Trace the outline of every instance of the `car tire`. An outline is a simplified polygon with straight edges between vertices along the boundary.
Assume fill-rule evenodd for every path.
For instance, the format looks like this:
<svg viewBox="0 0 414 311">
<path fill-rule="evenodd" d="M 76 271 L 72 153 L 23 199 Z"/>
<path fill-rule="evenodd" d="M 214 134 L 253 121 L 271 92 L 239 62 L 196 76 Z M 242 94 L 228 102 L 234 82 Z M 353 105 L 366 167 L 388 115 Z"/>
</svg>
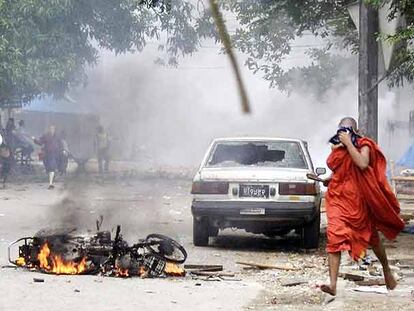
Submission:
<svg viewBox="0 0 414 311">
<path fill-rule="evenodd" d="M 319 247 L 320 229 L 320 211 L 318 210 L 316 217 L 309 224 L 305 225 L 305 226 L 302 231 L 302 240 L 303 248 L 308 249 L 316 249 Z"/>
<path fill-rule="evenodd" d="M 199 219 L 199 220 L 194 217 L 193 218 L 193 244 L 196 246 L 208 246 L 209 240 L 209 226 L 208 219 L 204 218 Z"/>
</svg>

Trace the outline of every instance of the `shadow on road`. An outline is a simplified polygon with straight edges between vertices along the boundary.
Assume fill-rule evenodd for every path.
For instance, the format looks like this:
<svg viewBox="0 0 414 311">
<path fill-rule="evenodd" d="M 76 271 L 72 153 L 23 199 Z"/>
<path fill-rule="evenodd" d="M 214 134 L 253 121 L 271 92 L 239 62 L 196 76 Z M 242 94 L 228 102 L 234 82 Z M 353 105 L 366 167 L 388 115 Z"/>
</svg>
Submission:
<svg viewBox="0 0 414 311">
<path fill-rule="evenodd" d="M 272 238 L 261 235 L 249 234 L 242 231 L 238 232 L 223 232 L 217 237 L 210 240 L 210 247 L 218 249 L 234 250 L 246 252 L 254 251 L 269 252 L 293 252 L 301 253 L 305 251 L 301 246 L 301 241 L 300 236 L 292 232 L 285 236 Z M 319 249 L 323 249 L 325 246 L 325 233 L 322 229 L 320 240 L 320 245 Z"/>
<path fill-rule="evenodd" d="M 249 235 L 245 234 L 243 235 L 235 233 L 231 234 L 226 233 L 217 237 L 212 240 L 211 246 L 215 248 L 228 249 L 243 251 L 285 251 L 294 252 L 301 251 L 300 244 L 300 239 L 298 235 L 291 234 L 287 236 L 281 237 L 269 238 L 262 235 Z"/>
</svg>

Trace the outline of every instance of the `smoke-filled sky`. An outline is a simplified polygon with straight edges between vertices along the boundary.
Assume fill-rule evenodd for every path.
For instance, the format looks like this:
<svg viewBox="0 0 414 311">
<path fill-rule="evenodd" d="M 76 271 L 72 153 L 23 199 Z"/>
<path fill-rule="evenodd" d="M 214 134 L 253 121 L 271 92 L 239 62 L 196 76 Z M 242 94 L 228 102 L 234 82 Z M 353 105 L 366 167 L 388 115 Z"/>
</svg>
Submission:
<svg viewBox="0 0 414 311">
<path fill-rule="evenodd" d="M 299 94 L 293 93 L 289 96 L 269 87 L 267 82 L 244 67 L 242 71 L 252 108 L 252 114 L 246 115 L 242 114 L 234 77 L 226 56 L 219 53 L 219 46 L 209 43 L 197 53 L 181 60 L 178 68 L 166 68 L 152 63 L 157 55 L 156 45 L 149 44 L 143 53 L 120 55 L 116 56 L 103 50 L 98 65 L 89 70 L 89 82 L 86 87 L 78 90 L 71 96 L 78 102 L 69 109 L 98 113 L 104 125 L 109 127 L 115 139 L 123 145 L 123 157 L 132 157 L 132 149 L 138 150 L 135 158 L 149 166 L 169 165 L 197 166 L 212 139 L 225 136 L 275 136 L 300 138 L 309 142 L 311 154 L 317 166 L 325 166 L 325 159 L 329 151 L 327 141 L 334 133 L 339 119 L 344 116 L 357 116 L 357 85 L 354 77 L 343 77 L 350 80 L 348 86 L 338 91 L 331 91 L 323 103 L 316 100 L 309 94 Z M 380 102 L 382 120 L 391 115 L 395 95 L 389 92 L 382 92 Z M 287 58 L 288 65 L 303 64 L 303 51 L 298 51 Z M 392 156 L 397 156 L 406 148 L 402 146 L 396 151 Z M 239 54 L 239 62 L 243 64 L 243 56 Z M 383 125 L 380 133 L 384 133 Z"/>
</svg>

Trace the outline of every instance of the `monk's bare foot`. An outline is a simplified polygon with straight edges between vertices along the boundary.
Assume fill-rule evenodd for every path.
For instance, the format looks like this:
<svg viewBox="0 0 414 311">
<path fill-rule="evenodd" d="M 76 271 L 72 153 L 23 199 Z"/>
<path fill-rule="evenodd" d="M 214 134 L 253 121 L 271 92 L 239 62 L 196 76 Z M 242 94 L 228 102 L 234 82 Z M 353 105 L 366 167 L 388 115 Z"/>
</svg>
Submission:
<svg viewBox="0 0 414 311">
<path fill-rule="evenodd" d="M 336 295 L 336 289 L 332 288 L 332 286 L 326 285 L 321 285 L 320 287 L 321 291 L 322 291 L 331 295 L 334 296 Z"/>
<path fill-rule="evenodd" d="M 388 271 L 384 271 L 384 278 L 386 285 L 387 288 L 391 290 L 395 289 L 397 285 L 397 282 L 394 277 L 391 271 L 389 269 Z"/>
</svg>

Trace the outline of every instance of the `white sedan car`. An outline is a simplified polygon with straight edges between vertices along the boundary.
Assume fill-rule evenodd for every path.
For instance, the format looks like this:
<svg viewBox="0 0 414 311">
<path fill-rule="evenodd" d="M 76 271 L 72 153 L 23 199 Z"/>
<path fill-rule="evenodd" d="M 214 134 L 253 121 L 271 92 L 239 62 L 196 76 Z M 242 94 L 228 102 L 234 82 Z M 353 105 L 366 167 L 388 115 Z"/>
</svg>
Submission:
<svg viewBox="0 0 414 311">
<path fill-rule="evenodd" d="M 246 138 L 226 138 L 214 140 L 209 148 L 193 181 L 192 187 L 193 243 L 197 246 L 206 246 L 209 242 L 209 237 L 217 236 L 220 230 L 227 228 L 235 228 L 244 229 L 249 232 L 264 234 L 268 236 L 278 236 L 286 234 L 294 229 L 301 234 L 303 248 L 317 248 L 319 243 L 321 193 L 318 183 L 307 178 L 308 173 L 320 175 L 327 171 L 323 168 L 319 168 L 315 171 L 305 142 L 298 139 L 270 138 Z"/>
</svg>

